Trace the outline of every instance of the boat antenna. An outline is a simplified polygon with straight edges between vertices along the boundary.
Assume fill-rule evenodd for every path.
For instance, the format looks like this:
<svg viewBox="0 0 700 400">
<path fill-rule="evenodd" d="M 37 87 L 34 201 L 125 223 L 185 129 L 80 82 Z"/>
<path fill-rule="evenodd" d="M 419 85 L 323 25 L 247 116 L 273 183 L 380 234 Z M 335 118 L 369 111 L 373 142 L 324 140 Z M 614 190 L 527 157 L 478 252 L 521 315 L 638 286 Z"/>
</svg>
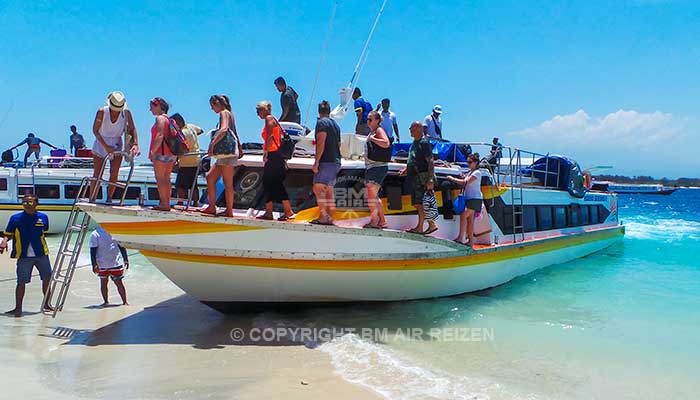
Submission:
<svg viewBox="0 0 700 400">
<path fill-rule="evenodd" d="M 346 88 L 341 88 L 339 92 L 341 99 L 340 104 L 335 108 L 331 114 L 331 117 L 337 121 L 342 120 L 347 114 L 352 92 L 358 80 L 362 69 L 366 61 L 368 52 L 369 45 L 386 5 L 388 0 L 383 0 L 382 5 L 376 17 L 368 36 L 349 83 Z"/>
<path fill-rule="evenodd" d="M 1 128 L 4 124 L 7 118 L 15 103 L 14 104 L 14 99 L 10 104 L 3 117 L 1 121 L 0 119 L 0 126 Z"/>
<path fill-rule="evenodd" d="M 334 3 L 326 37 L 323 46 L 312 89 L 311 94 L 305 115 L 304 125 L 307 125 L 308 118 L 314 98 L 317 85 L 328 44 L 333 28 L 333 24 L 336 13 L 338 2 L 334 0 Z"/>
</svg>

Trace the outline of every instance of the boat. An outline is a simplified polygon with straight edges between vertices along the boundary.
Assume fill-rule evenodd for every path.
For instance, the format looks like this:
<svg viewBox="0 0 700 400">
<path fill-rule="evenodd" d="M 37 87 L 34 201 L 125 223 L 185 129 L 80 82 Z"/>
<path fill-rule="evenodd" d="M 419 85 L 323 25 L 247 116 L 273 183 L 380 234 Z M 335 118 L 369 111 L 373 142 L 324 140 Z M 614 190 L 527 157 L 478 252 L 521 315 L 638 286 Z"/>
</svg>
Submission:
<svg viewBox="0 0 700 400">
<path fill-rule="evenodd" d="M 621 194 L 646 194 L 665 195 L 669 195 L 679 189 L 677 188 L 664 186 L 660 184 L 624 184 L 607 181 L 593 181 L 592 186 L 594 190 L 606 191 Z"/>
<path fill-rule="evenodd" d="M 67 158 L 43 157 L 39 161 L 25 167 L 16 162 L 4 163 L 0 168 L 0 225 L 5 226 L 11 215 L 22 211 L 21 198 L 26 194 L 35 194 L 39 199 L 38 209 L 49 217 L 49 234 L 63 233 L 83 178 L 93 175 L 92 159 L 73 157 Z M 129 186 L 125 195 L 125 204 L 137 205 L 142 197 L 143 206 L 153 206 L 158 204 L 158 193 L 152 165 L 134 166 Z M 127 180 L 130 167 L 120 167 L 119 181 Z M 97 195 L 98 200 L 106 201 L 106 192 L 102 187 Z M 122 197 L 122 188 L 116 188 L 115 199 Z M 199 186 L 206 187 L 204 180 L 200 177 Z M 108 170 L 103 176 L 108 177 Z M 173 183 L 176 175 L 172 175 Z"/>
<path fill-rule="evenodd" d="M 293 222 L 259 220 L 250 217 L 261 188 L 263 157 L 249 150 L 240 160 L 234 177 L 235 209 L 233 217 L 213 217 L 190 211 L 161 212 L 139 206 L 118 206 L 84 202 L 76 205 L 94 219 L 125 247 L 139 250 L 171 281 L 198 300 L 222 312 L 233 311 L 254 306 L 286 306 L 307 303 L 332 303 L 412 300 L 456 295 L 497 286 L 541 268 L 583 257 L 606 248 L 622 238 L 625 232 L 618 219 L 617 196 L 612 193 L 581 190 L 583 184 L 578 167 L 568 160 L 506 147 L 509 163 L 494 166 L 482 161 L 484 206 L 475 223 L 476 245 L 472 248 L 452 241 L 458 230 L 458 218 L 452 211 L 452 199 L 460 191 L 445 178 L 464 173 L 464 165 L 458 160 L 438 162 L 436 194 L 439 207 L 438 231 L 429 237 L 403 231 L 415 225 L 416 211 L 410 204 L 410 182 L 398 174 L 405 165 L 397 156 L 391 161 L 381 197 L 389 228 L 381 230 L 361 228 L 370 218 L 363 196 L 365 163 L 351 151 L 362 147 L 352 142 L 364 140 L 352 134 L 343 134 L 343 164 L 335 187 L 336 199 L 335 226 L 321 226 L 308 223 L 319 215 L 311 187 L 313 158 L 306 154 L 298 154 L 290 160 L 286 183 L 297 217 Z M 472 149 L 490 143 L 469 143 Z"/>
</svg>

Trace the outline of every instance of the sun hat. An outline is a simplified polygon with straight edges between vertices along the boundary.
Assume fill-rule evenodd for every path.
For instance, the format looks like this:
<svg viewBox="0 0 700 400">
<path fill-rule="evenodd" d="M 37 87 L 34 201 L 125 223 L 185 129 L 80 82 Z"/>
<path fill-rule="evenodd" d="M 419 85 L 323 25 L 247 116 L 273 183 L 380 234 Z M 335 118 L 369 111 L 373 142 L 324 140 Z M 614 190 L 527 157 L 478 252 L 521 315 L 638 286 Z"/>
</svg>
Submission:
<svg viewBox="0 0 700 400">
<path fill-rule="evenodd" d="M 126 99 L 123 93 L 119 91 L 113 91 L 108 95 L 107 100 L 107 104 L 111 110 L 116 111 L 123 111 L 126 106 Z"/>
<path fill-rule="evenodd" d="M 433 112 L 438 113 L 436 114 L 440 114 L 442 113 L 442 109 L 441 105 L 435 105 L 433 108 Z"/>
</svg>

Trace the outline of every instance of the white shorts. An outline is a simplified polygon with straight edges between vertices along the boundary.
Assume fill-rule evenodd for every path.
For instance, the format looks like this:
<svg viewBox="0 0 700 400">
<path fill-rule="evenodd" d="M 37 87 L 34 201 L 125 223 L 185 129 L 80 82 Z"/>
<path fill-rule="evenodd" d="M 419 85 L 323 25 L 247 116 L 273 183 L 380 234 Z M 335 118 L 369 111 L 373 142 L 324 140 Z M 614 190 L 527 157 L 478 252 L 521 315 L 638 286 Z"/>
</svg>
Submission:
<svg viewBox="0 0 700 400">
<path fill-rule="evenodd" d="M 123 144 L 122 135 L 117 137 L 103 137 L 103 139 L 109 147 L 111 147 L 115 151 L 123 151 Z M 93 146 L 93 155 L 94 155 L 100 158 L 105 158 L 108 154 L 107 152 L 99 140 L 96 140 Z"/>
</svg>

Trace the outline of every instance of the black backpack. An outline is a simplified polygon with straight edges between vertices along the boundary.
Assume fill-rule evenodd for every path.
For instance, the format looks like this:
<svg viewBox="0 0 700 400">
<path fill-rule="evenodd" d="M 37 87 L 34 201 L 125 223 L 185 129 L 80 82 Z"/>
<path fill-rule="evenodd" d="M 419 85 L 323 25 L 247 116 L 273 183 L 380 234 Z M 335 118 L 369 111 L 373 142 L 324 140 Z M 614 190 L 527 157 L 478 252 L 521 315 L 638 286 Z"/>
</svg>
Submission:
<svg viewBox="0 0 700 400">
<path fill-rule="evenodd" d="M 3 152 L 1 158 L 2 158 L 2 162 L 11 162 L 14 160 L 14 156 L 12 151 L 11 150 L 7 150 Z"/>
<path fill-rule="evenodd" d="M 275 121 L 280 130 L 280 140 L 278 152 L 282 159 L 289 160 L 293 157 L 296 143 L 290 136 L 283 128 L 275 118 Z"/>
</svg>

